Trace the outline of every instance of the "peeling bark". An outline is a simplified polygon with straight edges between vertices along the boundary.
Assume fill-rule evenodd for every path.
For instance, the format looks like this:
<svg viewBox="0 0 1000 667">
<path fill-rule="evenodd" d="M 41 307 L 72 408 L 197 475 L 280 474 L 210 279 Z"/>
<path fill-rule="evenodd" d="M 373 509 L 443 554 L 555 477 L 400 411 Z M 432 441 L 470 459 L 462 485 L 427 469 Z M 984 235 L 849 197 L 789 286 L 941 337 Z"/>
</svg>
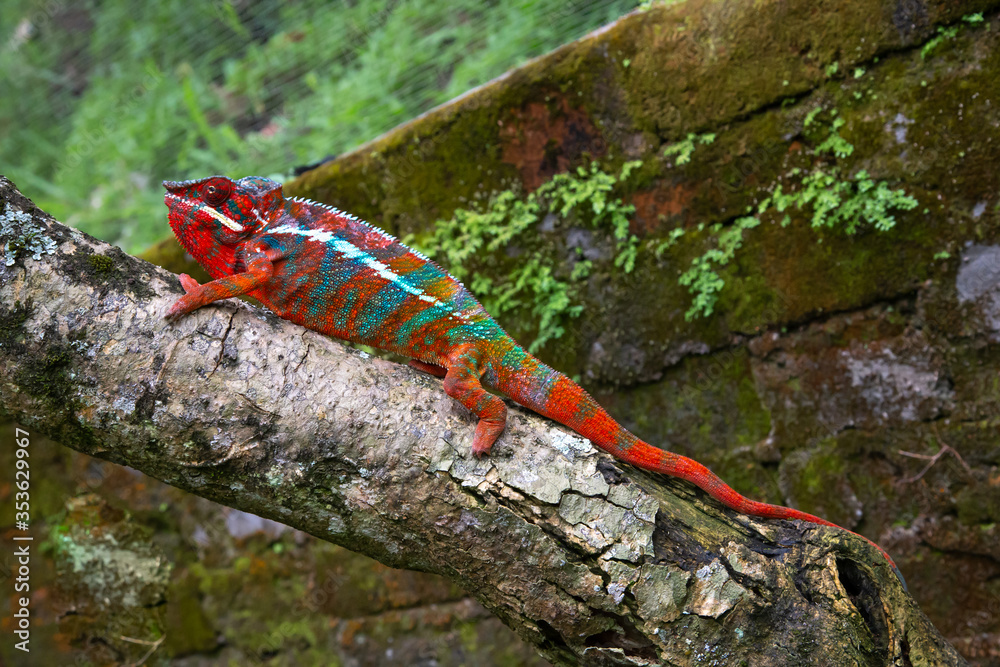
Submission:
<svg viewBox="0 0 1000 667">
<path fill-rule="evenodd" d="M 865 542 L 841 531 L 797 523 L 757 521 L 721 508 L 688 485 L 623 467 L 568 430 L 514 407 L 507 430 L 489 458 L 477 461 L 469 452 L 475 419 L 442 392 L 440 381 L 384 359 L 377 359 L 240 302 L 226 302 L 199 310 L 172 327 L 161 316 L 181 292 L 175 276 L 54 221 L 0 178 L 0 207 L 7 264 L 0 268 L 0 417 L 9 417 L 74 449 L 128 466 L 203 497 L 295 527 L 395 566 L 443 574 L 461 585 L 556 664 L 700 664 L 956 665 L 965 663 L 925 618 L 886 565 Z"/>
</svg>

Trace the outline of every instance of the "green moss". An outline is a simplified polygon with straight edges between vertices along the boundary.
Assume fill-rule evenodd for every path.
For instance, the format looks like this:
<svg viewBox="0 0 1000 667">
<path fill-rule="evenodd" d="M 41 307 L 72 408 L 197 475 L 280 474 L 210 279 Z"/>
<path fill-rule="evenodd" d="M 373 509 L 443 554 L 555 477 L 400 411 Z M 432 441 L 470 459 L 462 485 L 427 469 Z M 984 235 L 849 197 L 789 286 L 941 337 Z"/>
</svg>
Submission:
<svg viewBox="0 0 1000 667">
<path fill-rule="evenodd" d="M 152 531 L 135 523 L 126 512 L 109 505 L 94 494 L 83 494 L 67 500 L 61 515 L 49 519 L 48 537 L 42 547 L 54 562 L 60 598 L 76 610 L 77 614 L 59 619 L 59 631 L 76 647 L 97 648 L 97 653 L 87 651 L 91 657 L 102 655 L 104 644 L 120 656 L 132 656 L 136 659 L 146 651 L 125 639 L 131 637 L 154 641 L 163 636 L 161 619 L 165 592 L 170 578 L 171 564 L 151 539 Z M 97 660 L 105 665 L 108 660 Z"/>
<path fill-rule="evenodd" d="M 821 499 L 827 495 L 829 490 L 828 484 L 832 478 L 838 478 L 843 475 L 846 467 L 844 461 L 833 452 L 825 452 L 815 454 L 809 457 L 808 463 L 799 470 L 798 481 L 796 488 L 796 495 L 800 502 L 809 499 Z"/>
<path fill-rule="evenodd" d="M 69 371 L 73 358 L 73 354 L 70 348 L 60 345 L 52 345 L 48 351 L 40 357 L 30 356 L 26 358 L 18 375 L 18 381 L 25 391 L 32 395 L 52 400 L 62 405 L 69 404 L 71 396 L 73 383 L 69 375 Z"/>
<path fill-rule="evenodd" d="M 21 301 L 16 301 L 12 308 L 7 308 L 0 305 L 0 347 L 7 347 L 13 345 L 22 332 L 24 323 L 30 318 L 34 310 L 33 301 L 29 299 L 23 305 Z"/>
<path fill-rule="evenodd" d="M 73 253 L 61 255 L 61 268 L 74 278 L 87 283 L 102 291 L 114 289 L 124 292 L 130 292 L 140 299 L 150 298 L 157 295 L 148 285 L 145 279 L 147 269 L 141 261 L 126 254 L 117 247 L 108 247 L 104 254 L 95 254 L 85 247 L 78 247 Z"/>
<path fill-rule="evenodd" d="M 849 464 L 838 450 L 836 440 L 823 441 L 810 450 L 800 450 L 784 457 L 782 461 L 780 475 L 789 496 L 794 499 L 795 507 L 821 516 L 839 525 L 852 526 L 857 523 L 856 502 L 852 487 L 846 479 Z"/>
<path fill-rule="evenodd" d="M 780 184 L 776 188 L 771 200 L 764 200 L 779 213 L 789 209 L 804 211 L 808 208 L 812 209 L 811 225 L 815 228 L 825 227 L 839 229 L 850 235 L 856 233 L 861 226 L 867 224 L 879 231 L 887 231 L 895 226 L 894 210 L 911 210 L 917 206 L 917 201 L 902 190 L 891 190 L 885 182 L 875 182 L 864 169 L 851 176 L 842 177 L 838 168 L 834 167 L 827 170 L 818 168 L 802 176 L 801 190 L 794 192 L 784 192 Z M 781 222 L 785 227 L 792 221 L 787 214 Z M 793 169 L 792 176 L 799 176 L 801 172 Z"/>
<path fill-rule="evenodd" d="M 273 621 L 259 626 L 255 623 L 245 635 L 232 638 L 228 642 L 239 645 L 252 655 L 263 659 L 274 654 L 292 652 L 303 647 L 315 647 L 318 643 L 318 634 L 322 626 L 321 619 L 307 617 L 302 619 Z"/>
<path fill-rule="evenodd" d="M 117 268 L 113 260 L 105 255 L 97 254 L 92 254 L 87 259 L 91 266 L 91 267 L 96 273 L 107 276 L 117 272 Z"/>
</svg>

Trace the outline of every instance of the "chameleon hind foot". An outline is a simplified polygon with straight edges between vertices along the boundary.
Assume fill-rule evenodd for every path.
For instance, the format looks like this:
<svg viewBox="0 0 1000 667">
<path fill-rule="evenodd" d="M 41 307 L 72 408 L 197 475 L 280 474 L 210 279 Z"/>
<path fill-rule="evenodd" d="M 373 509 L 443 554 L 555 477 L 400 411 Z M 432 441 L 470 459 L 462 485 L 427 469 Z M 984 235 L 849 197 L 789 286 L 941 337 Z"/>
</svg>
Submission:
<svg viewBox="0 0 1000 667">
<path fill-rule="evenodd" d="M 447 372 L 444 382 L 444 390 L 451 397 L 455 399 L 480 418 L 475 431 L 472 448 L 473 454 L 478 457 L 488 455 L 492 446 L 505 428 L 507 408 L 503 400 L 485 390 L 482 386 L 478 377 L 469 367 L 455 364 Z"/>
</svg>

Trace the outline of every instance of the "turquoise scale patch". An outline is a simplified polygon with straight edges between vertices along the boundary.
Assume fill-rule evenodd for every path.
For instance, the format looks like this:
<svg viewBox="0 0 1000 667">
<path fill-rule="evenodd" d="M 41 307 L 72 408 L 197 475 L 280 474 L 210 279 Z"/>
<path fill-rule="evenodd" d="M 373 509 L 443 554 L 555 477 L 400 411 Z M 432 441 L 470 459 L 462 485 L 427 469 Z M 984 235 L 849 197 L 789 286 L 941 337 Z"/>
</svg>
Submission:
<svg viewBox="0 0 1000 667">
<path fill-rule="evenodd" d="M 389 282 L 384 285 L 376 294 L 368 298 L 368 302 L 364 305 L 353 323 L 353 330 L 358 337 L 367 338 L 374 337 L 374 335 L 397 310 L 405 305 L 409 299 L 414 297 L 393 283 Z M 352 297 L 351 301 L 352 307 L 357 297 Z"/>
</svg>

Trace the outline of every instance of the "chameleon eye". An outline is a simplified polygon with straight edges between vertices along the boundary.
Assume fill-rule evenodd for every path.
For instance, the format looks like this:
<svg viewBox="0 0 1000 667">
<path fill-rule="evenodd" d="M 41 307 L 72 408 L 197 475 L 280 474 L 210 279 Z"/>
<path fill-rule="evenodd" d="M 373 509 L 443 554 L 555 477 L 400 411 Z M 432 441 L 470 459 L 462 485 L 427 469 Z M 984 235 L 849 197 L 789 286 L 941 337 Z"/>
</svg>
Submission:
<svg viewBox="0 0 1000 667">
<path fill-rule="evenodd" d="M 203 194 L 205 201 L 212 206 L 217 206 L 223 203 L 228 199 L 232 192 L 232 183 L 228 179 L 218 178 L 212 180 L 204 187 Z"/>
</svg>

